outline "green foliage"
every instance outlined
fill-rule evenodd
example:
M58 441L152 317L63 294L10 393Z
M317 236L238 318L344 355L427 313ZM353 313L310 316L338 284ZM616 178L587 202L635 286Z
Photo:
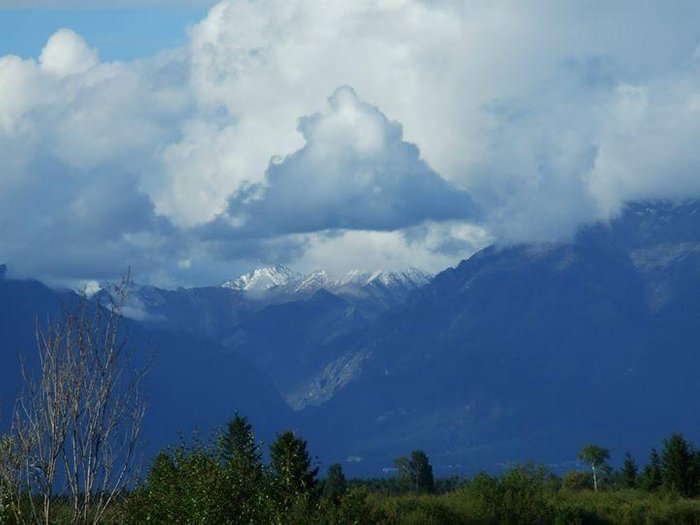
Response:
M226 523L228 514L225 478L219 460L219 454L216 448L195 441L194 445L190 447L182 445L174 449L162 452L155 459L148 473L145 485L137 490L128 507L128 515L132 523Z
M312 467L306 441L296 437L293 432L288 431L278 435L274 443L270 446L271 462L271 469L273 477L275 500L282 512L286 512L294 506L307 506L313 503L317 495L317 483L316 476L319 469Z
M12 489L10 485L13 478L13 466L12 455L14 448L13 444L9 436L0 436L0 523L4 523L9 522L10 516L14 514L12 507Z
M636 463L634 459L628 451L625 455L625 459L623 463L622 470L622 481L623 485L627 488L635 488L637 485L638 469Z
M498 478L494 478L484 473L478 474L467 487L471 497L478 502L479 515L486 521L494 523L545 523L553 521L554 511L554 506L552 502L552 496L558 485L554 476L543 467L532 464L516 466Z
M657 451L654 447L650 453L649 461L641 477L640 483L641 487L648 491L654 491L660 488L662 484L662 472L661 461Z
M318 522L337 525L374 524L387 524L394 523L396 520L390 518L387 512L379 505L369 501L369 491L364 487L353 487L340 498L338 506L334 504L329 500L325 500L319 511Z
M433 470L426 453L421 450L416 450L411 453L410 459L404 456L395 459L394 463L398 470L399 477L402 485L418 493L433 493L435 489L434 483Z
M376 478L354 479L348 480L348 486L350 489L357 488L367 489L368 492L373 494L394 495L398 495L404 493L408 488L404 486L399 478L395 477L389 477L387 478Z
M237 413L235 417L227 423L226 430L221 439L221 447L222 457L225 462L234 466L241 471L255 473L261 470L261 453L259 447L256 443L252 427L246 418Z
M347 493L347 482L343 472L342 467L338 462L329 466L326 478L323 485L323 495L335 505L339 505L343 496Z
M223 471L227 496L226 501L229 515L235 515L239 523L253 523L262 518L261 509L267 508L268 496L264 489L266 483L264 470L261 460L262 455L259 447L256 443L252 427L246 418L236 414L234 418L228 422L226 429L221 439L221 454L223 461Z
M573 470L565 473L562 480L562 485L564 489L574 491L584 490L593 488L591 477L589 473Z
M271 521L272 509L269 503L268 484L260 460L258 449L255 445L252 431L245 418L234 419L224 435L219 438L217 445L206 444L196 437L192 446L183 445L161 452L152 463L145 481L132 495L125 507L125 523L199 523L203 524L236 523L259 523Z
M542 466L531 464L516 466L497 476L481 473L470 479L433 480L427 456L419 451L396 461L403 470L403 487L400 478L346 481L340 464L330 465L321 497L306 442L290 432L281 433L271 447L270 467L264 466L250 426L245 418L236 416L212 445L196 440L193 445L166 450L156 457L142 486L132 493L118 515L109 516L106 521L121 523L195 523L200 524L259 523L284 524L311 523L337 525L370 523L383 525L404 524L573 524L700 523L700 500L687 499L680 490L649 491L643 489L658 475L658 482L670 483L672 472L687 482L697 471L697 454L690 443L675 435L665 441L663 460L653 451L644 474L638 476L633 458L628 454L615 482L607 485L605 491L592 491L591 474L578 471L567 472L561 479ZM581 454L602 473L609 455L607 450L597 447ZM421 469L430 473L432 485L444 488L440 494L417 490ZM627 488L633 479L640 488Z
M579 459L593 465L601 465L607 461L610 457L609 450L594 444L588 444L581 448L578 455Z
M10 517L11 511L10 506L11 496L10 491L7 485L4 481L0 479L0 523L4 523L8 522Z
M606 472L609 468L606 463L610 456L609 450L594 444L588 444L581 448L578 455L579 459L588 463L592 471L594 490L598 491L600 477L601 473Z
M695 453L691 445L685 440L681 434L675 433L668 439L664 441L664 448L661 459L662 467L662 482L664 487L668 490L676 492L684 496L693 496L697 491L697 471L695 463Z

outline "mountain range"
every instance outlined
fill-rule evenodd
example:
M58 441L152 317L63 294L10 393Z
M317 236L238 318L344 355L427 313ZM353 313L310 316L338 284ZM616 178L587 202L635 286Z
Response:
M673 431L700 434L695 402L699 395L700 335L700 202L631 202L615 220L583 226L571 240L557 243L491 246L433 277L420 271L359 273L332 280L323 270L304 275L284 266L262 268L218 286L172 290L135 285L125 310L135 343L157 348L150 387L149 427L153 448L176 440L177 431L214 428L238 409L249 415L267 441L275 430L290 426L305 435L322 462L345 461L350 475L378 475L399 455L420 447L428 452L438 474L461 473L531 459L561 466L574 459L579 446L592 441L608 447L618 460L627 449L639 455ZM32 350L35 320L55 313L72 293L52 290L36 282L7 280L0 271L0 398L5 415L19 384L15 352Z

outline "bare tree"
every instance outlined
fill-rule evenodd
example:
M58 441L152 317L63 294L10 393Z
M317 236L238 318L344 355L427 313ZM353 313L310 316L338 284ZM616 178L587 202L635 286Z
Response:
M69 309L59 318L37 328L39 362L37 368L22 364L24 388L15 407L12 430L1 459L4 480L13 500L12 511L19 522L51 523L57 499L70 502L73 523L98 523L136 474L136 450L145 408L141 387L146 368L136 366L122 326L122 310L129 283L128 274L111 294L111 304L106 307L82 294L74 308Z

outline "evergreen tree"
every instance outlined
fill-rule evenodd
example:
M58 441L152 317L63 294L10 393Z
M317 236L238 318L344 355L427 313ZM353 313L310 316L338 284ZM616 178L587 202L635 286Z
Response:
M599 473L607 467L606 462L610 457L609 450L594 444L590 444L583 447L580 451L578 457L579 459L588 463L592 471L594 488L597 492L599 485Z
M259 446L255 443L255 439L252 427L246 418L236 413L235 417L228 422L226 430L221 439L222 456L225 463L233 465L242 471L256 473L261 470L261 452Z
M668 439L664 441L664 448L661 459L662 467L662 479L664 487L685 496L692 496L695 492L696 479L695 478L695 454L690 444L685 440L681 434L675 433Z
M347 491L347 484L346 479L342 470L342 467L338 462L329 466L327 473L327 477L324 483L323 490L324 496L334 503L337 506Z
M642 478L642 484L643 488L650 491L656 490L662 485L662 471L660 458L655 448L653 448L650 453L649 461L644 470Z
M635 488L637 485L638 468L634 459L628 450L625 455L625 459L623 463L622 470L622 480L626 488Z
M318 468L312 468L311 459L307 450L307 444L305 440L296 437L293 432L287 431L279 435L270 448L271 456L271 467L278 500L283 509L288 509L300 500L308 500L314 497L316 492Z
M259 521L262 517L261 513L263 509L266 491L260 448L256 443L252 427L246 418L236 413L235 417L229 421L220 442L222 458L224 462L223 468L225 477L228 507L230 515L240 523L249 523Z

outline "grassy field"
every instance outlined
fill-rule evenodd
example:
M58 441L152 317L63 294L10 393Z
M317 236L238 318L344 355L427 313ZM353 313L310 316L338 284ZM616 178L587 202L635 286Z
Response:
M681 498L672 494L656 493L634 490L593 492L592 490L572 491L562 489L556 490L545 490L506 491L499 493L484 493L481 487L465 487L443 495L409 495L391 496L374 494L368 497L368 504L385 517L387 523L416 524L483 524L491 523L528 524L700 524L700 500Z

